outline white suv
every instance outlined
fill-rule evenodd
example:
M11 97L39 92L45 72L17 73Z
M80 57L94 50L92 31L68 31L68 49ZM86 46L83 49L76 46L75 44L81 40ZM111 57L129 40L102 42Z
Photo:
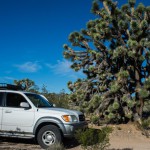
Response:
M74 133L75 130L79 128L83 128L87 126L87 122L85 120L84 114L78 111L77 111L60 108L56 108L50 103L48 101L45 97L38 94L22 91L18 91L18 86L11 85L7 84L2 84L0 87L0 136L14 137L21 138L36 138L39 144L42 148L47 148L51 145L57 142L61 142L63 137L73 137Z

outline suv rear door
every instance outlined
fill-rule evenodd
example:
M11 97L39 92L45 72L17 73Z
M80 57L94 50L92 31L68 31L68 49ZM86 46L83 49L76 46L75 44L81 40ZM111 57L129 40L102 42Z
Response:
M7 92L6 94L5 103L5 107L3 109L2 127L3 132L4 131L8 131L25 132L32 132L33 125L34 121L34 109L32 107L28 109L20 107L20 103L23 102L27 102L27 101L24 96L19 93Z

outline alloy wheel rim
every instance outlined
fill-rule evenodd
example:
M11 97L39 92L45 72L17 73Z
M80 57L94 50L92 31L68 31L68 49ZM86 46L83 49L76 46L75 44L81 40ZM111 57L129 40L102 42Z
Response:
M51 131L45 131L42 136L42 140L44 144L49 146L50 145L54 144L56 140L56 138L55 134Z

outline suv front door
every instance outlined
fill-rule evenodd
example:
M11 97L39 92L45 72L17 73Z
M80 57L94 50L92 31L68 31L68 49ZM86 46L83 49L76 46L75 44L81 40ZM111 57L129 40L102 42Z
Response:
M23 102L27 102L27 101L24 96L18 93L8 92L6 94L5 107L3 109L2 126L2 130L4 131L8 131L25 132L32 132L32 128L34 120L34 109L31 107L28 109L20 107L20 103Z

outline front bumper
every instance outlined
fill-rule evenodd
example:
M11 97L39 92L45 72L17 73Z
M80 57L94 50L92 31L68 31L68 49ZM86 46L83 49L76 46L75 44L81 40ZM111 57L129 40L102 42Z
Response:
M64 137L68 137L69 138L74 137L74 134L77 129L82 129L87 128L88 125L86 121L83 122L70 124L66 124L64 125L65 131L63 134L64 134Z

